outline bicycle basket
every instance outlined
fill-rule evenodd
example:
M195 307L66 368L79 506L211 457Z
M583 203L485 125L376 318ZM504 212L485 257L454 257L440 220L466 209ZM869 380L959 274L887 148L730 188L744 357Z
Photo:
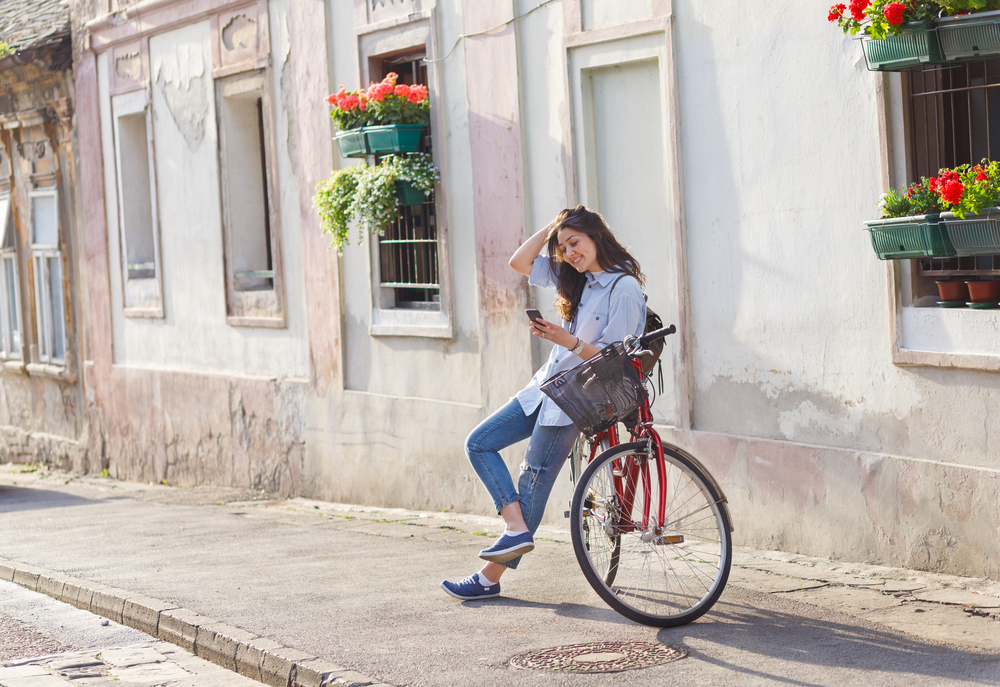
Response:
M644 384L620 342L605 348L579 365L548 380L540 386L541 391L551 398L570 418L585 435L592 436L616 423L636 410L647 398Z

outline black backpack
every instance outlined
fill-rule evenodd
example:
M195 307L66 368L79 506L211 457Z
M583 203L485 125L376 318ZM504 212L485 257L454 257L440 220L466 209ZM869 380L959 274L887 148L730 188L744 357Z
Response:
M654 367L659 360L664 346L665 339L662 338L651 343L648 348L653 354L641 357L643 375L648 375L652 373ZM646 313L646 319L643 333L646 334L664 327L662 320L655 311L650 308L647 302ZM618 282L627 275L623 274L616 279L612 285L609 295L609 307L610 305L610 299L614 289ZM660 369L660 385L662 388L662 366ZM643 293L643 298L648 301L647 296Z

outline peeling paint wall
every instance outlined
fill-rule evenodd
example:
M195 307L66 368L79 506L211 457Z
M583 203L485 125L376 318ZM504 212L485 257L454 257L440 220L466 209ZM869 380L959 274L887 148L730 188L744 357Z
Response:
M87 132L87 170L98 170L103 184L87 191L89 268L96 274L105 273L91 294L94 326L89 385L90 448L96 462L117 478L182 484L233 484L291 495L303 493L303 405L309 373L298 178L294 175L295 154L290 85L280 66L291 55L285 1L267 2L271 59L278 68L266 72L274 106L275 146L270 162L278 182L273 202L278 211L283 275L285 327L238 326L227 322L220 183L219 141L213 72L212 22L201 19L148 36L149 85L164 301L163 318L128 316L123 306L114 140L112 50L99 51L82 79L89 106L80 117ZM256 37L261 16L251 21L239 12L221 27L223 47L246 51L250 28ZM100 319L106 307L111 320Z
M267 3L288 327L279 330L226 325L210 21L158 33L150 42L149 61L160 198L165 318L123 316L118 247L114 175L99 159L111 160L109 50L81 62L91 103L81 116L87 243L92 354L86 369L91 461L121 477L177 483L221 482L342 501L491 513L492 506L462 453L469 429L523 385L548 351L530 341L520 312L531 300L549 308L551 291L531 293L505 262L521 240L590 192L587 184L628 186L619 173L587 168L589 144L579 130L601 113L587 113L582 73L635 62L634 83L657 83L654 101L665 130L661 162L633 173L663 179L662 195L647 191L631 205L622 189L608 210L630 218L621 231L649 268L651 304L682 328L667 344L665 373L676 382L660 404L663 433L704 461L727 492L740 545L999 578L1000 464L992 412L1000 405L1000 376L977 371L892 364L886 276L860 229L881 191L876 75L867 72L856 42L845 39L813 7L787 0L774 4L675 0L666 31L631 31L632 22L653 22L668 2L567 1L546 5L505 29L462 40L451 57L437 63L433 106L446 125L434 131L443 173L442 204L454 339L373 335L373 258L370 243L350 246L339 260L328 248L311 205L314 186L347 161L336 159L324 97L339 84L355 88L372 49L402 50L432 29L440 58L465 35L536 8L535 0L496 5L454 0L437 3L432 25L405 0L373 8L348 0L308 3ZM597 29L602 40L566 47L573 7L582 33ZM561 523L569 481L561 476L546 519ZM653 195L652 221L631 217ZM612 162L642 159L626 146ZM390 12L383 24L354 13ZM23 436L9 433L4 440L23 452ZM521 458L517 447L505 453L513 471Z

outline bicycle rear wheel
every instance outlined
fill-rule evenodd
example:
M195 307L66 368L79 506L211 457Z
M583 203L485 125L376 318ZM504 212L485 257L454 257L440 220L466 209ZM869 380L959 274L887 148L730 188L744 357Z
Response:
M575 554L590 585L614 610L639 623L663 628L686 624L704 615L717 602L729 577L732 554L730 523L720 495L701 469L681 454L664 446L665 480L665 523L657 523L660 482L655 461L647 459L647 442L635 442L615 447L599 455L583 473L575 491L571 513L571 528ZM648 524L643 528L643 503L647 495L651 503Z

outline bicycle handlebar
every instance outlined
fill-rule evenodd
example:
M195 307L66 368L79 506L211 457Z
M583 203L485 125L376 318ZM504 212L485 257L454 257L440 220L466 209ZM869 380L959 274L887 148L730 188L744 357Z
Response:
M672 334L676 333L676 326L672 324L668 326L644 335L639 338L639 342L642 347L645 348L651 343Z
M646 334L641 337L631 336L626 337L624 343L625 350L633 357L637 357L643 355L654 355L651 351L647 350L649 344L653 342L675 333L676 329L675 325L670 325Z

